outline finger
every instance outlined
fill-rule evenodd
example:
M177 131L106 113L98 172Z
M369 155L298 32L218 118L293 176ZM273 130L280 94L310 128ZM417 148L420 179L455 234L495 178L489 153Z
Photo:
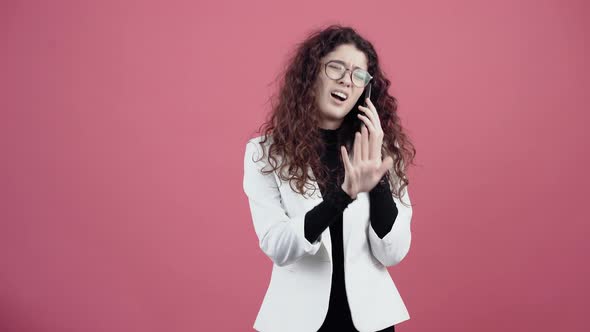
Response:
M361 134L358 132L356 132L355 135L353 153L353 159L354 165L359 165L361 160Z
M375 114L377 113L376 108L370 99L371 98L366 98L367 103L367 107L372 110L372 111L376 113Z
M363 122L368 128L370 132L374 131L375 129L375 127L372 121L367 115L359 114L358 113L359 120L360 118Z
M351 174L352 166L350 163L350 159L348 155L348 153L345 146L341 146L341 153L345 171L345 173L350 175Z
M382 154L381 149L382 151L383 139L378 137L376 131L373 131L372 134L370 141L370 151L369 155L371 160L379 158L380 159Z
M367 105L368 107L372 112L375 116L375 120L374 118L372 122L376 125L374 126L381 128L381 125L377 110L376 108L370 99L367 98Z
M361 105L359 105L359 109L363 112L363 116L364 115L370 119L371 123L372 123L376 122L374 120L375 115L373 111L371 109Z
M367 117L372 117L370 118L371 122L369 126L365 120L364 122L367 126L370 132L369 139L369 144L370 148L369 153L369 159L371 160L380 156L382 140L376 139L378 135L383 132L380 123L378 115L365 107L359 106L363 108ZM363 119L362 115L359 114L359 118Z
M369 139L368 130L366 126L362 126L361 131L361 137L362 135L361 142L361 159L366 161L367 159L368 161L369 153Z
M379 148L379 144L377 139L376 138L376 130L372 123L368 120L366 116L362 115L359 114L359 117L363 122L367 128L369 132L368 143L368 152L367 159L371 160L378 156Z

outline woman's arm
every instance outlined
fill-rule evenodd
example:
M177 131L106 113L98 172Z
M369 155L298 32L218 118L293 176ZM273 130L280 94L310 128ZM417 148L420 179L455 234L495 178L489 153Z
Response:
M327 227L336 215L346 208L350 199L346 193L338 192L326 195L323 201L307 213L291 217L288 216L282 204L282 198L273 174L263 174L259 171L265 166L262 160L256 161L262 152L258 139L253 139L248 142L245 150L243 188L248 199L255 231L259 241L259 245L263 252L278 266L283 266L291 264L307 255L315 255L320 248L321 244L317 239L323 227ZM308 240L308 237L317 240L313 242ZM306 224L308 229L306 234Z
M398 214L398 210L392 196L391 190L387 181L385 175L380 182L369 192L370 202L370 218L371 226L381 240L391 230Z
M323 201L306 213L305 218L305 238L311 243L313 243L320 240L320 236L326 228L330 226L345 209L350 203L354 201L339 185L337 191L329 192L323 197Z
M386 197L387 190L380 192L377 190L371 196L371 225L368 236L370 243L370 247L374 257L387 267L398 264L407 254L409 250L411 242L411 230L412 208L407 185L402 192L401 197L403 201L408 203L409 207L404 206L399 199L390 195ZM391 198L396 207L397 213L392 212Z

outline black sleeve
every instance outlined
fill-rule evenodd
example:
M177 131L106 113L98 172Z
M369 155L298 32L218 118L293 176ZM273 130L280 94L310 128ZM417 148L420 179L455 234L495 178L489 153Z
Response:
M370 218L371 226L377 235L382 239L392 228L395 220L398 214L398 210L395 202L393 199L389 184L384 176L380 182L369 192L370 202Z
M322 232L333 223L336 219L345 209L348 205L356 199L352 199L339 185L337 191L329 192L323 197L323 201L307 212L305 216L304 227L305 238L311 243L317 241Z

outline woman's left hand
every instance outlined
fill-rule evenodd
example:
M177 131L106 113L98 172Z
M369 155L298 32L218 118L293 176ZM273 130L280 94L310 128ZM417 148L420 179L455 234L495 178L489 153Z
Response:
M341 188L346 192L354 199L359 192L367 192L374 188L376 185L393 165L393 159L389 156L382 160L381 152L384 134L381 126L379 117L376 109L372 102L367 98L367 103L368 107L359 106L359 108L365 115L358 114L365 125L361 127L361 133L357 132L355 134L353 150L353 159L351 160L345 147L341 146L341 152L345 170L345 178Z

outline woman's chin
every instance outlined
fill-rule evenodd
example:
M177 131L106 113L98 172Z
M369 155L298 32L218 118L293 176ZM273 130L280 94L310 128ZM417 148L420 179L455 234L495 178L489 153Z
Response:
M322 112L325 117L329 117L329 118L341 120L345 118L345 117L349 112L350 110L345 109L341 108L335 108L331 107L331 108Z
M332 113L337 115L340 118L344 118L350 111L351 110L347 107L349 106L342 105L340 106L333 107L333 111Z

